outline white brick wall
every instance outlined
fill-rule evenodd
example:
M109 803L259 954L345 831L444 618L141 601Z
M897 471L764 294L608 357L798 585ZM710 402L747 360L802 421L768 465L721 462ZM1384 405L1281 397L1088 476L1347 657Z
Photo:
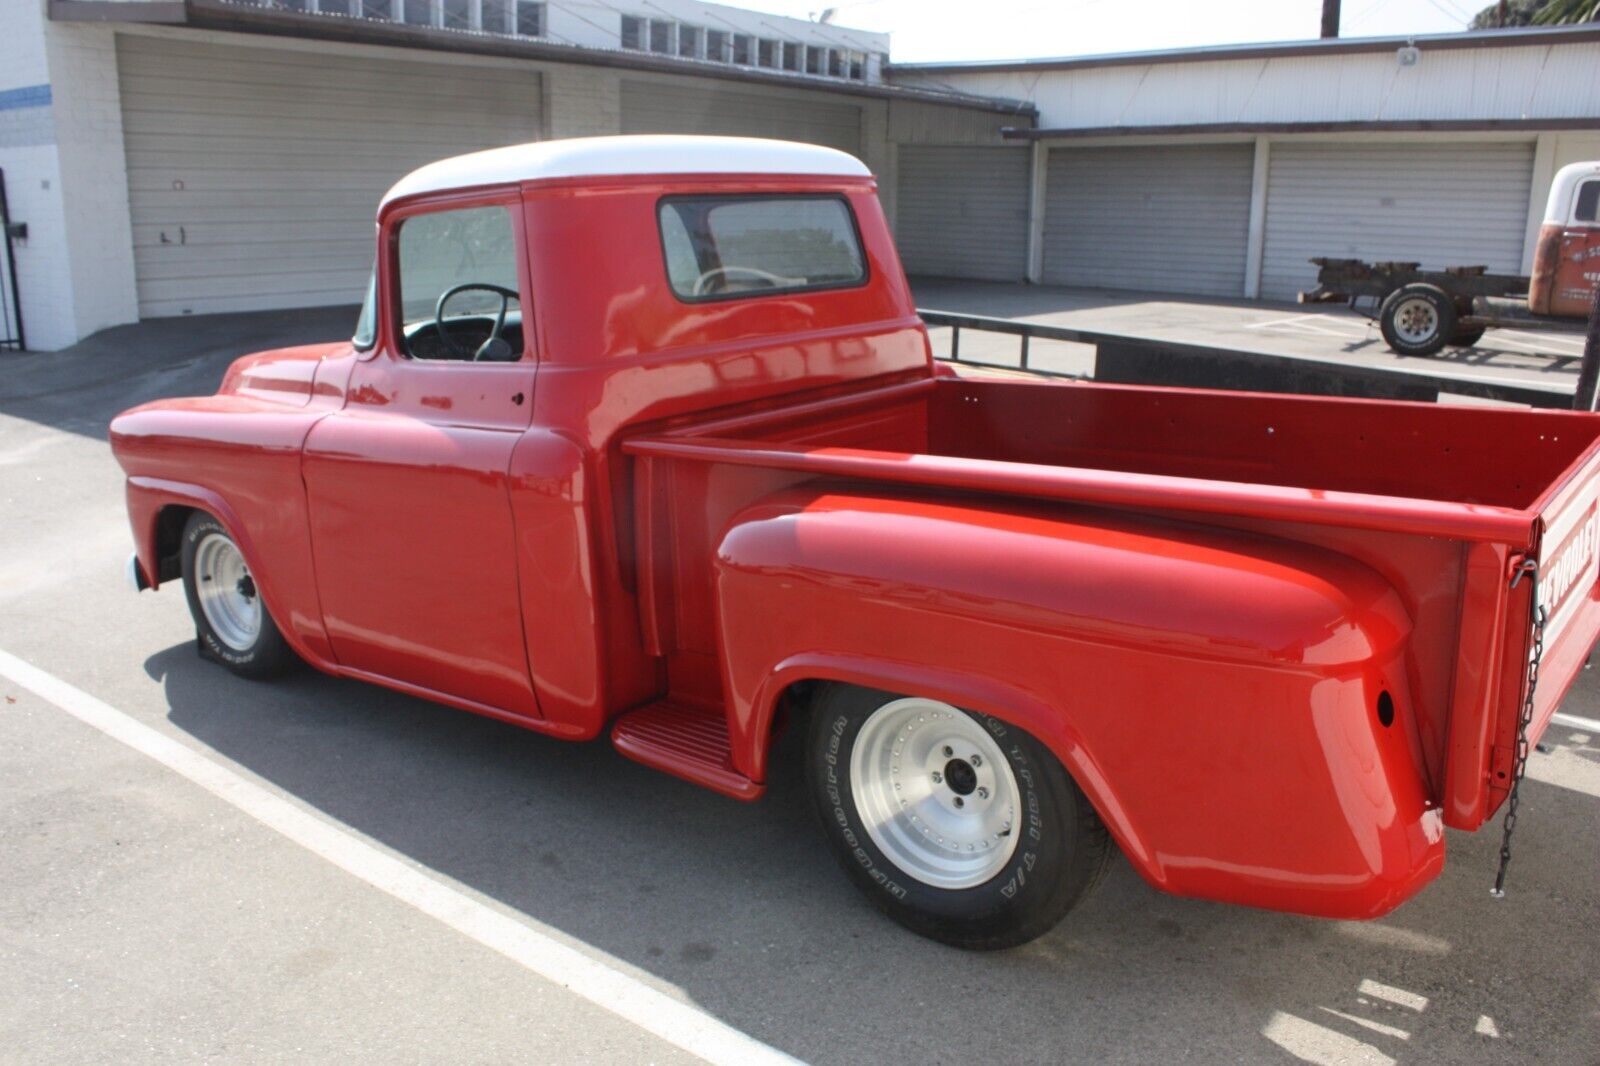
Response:
M75 341L71 303L72 292L56 145L49 143L49 106L6 112L8 126L26 120L33 135L16 142L0 142L0 169L4 170L11 218L28 225L29 238L16 244L17 267L23 317L30 347L49 350ZM43 0L0 0L0 92L50 84L43 38L45 24Z
M0 26L5 28L0 35L0 90L49 83L49 74L40 36L44 22L45 0L0 0Z
M52 78L57 144L65 213L70 222L67 239L73 297L73 326L79 338L112 325L136 321L138 316L120 96L113 34L107 26L50 24L46 36Z
M28 224L28 239L16 243L18 281L27 343L32 350L55 350L77 341L72 303L72 283L67 248L67 229L61 196L56 146L50 145L0 149L0 165L5 171L9 207L14 220Z
M0 141L0 168L4 168L12 218L28 225L29 238L16 244L19 291L29 348L56 350L106 326L132 321L137 318L120 105L112 33L104 26L51 24L44 16L43 0L0 0L0 91L49 85L50 104L5 112L11 139Z

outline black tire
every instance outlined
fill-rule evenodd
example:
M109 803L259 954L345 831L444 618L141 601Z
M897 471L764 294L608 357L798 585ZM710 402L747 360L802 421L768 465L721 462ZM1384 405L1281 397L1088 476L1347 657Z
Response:
M1456 331L1457 311L1454 300L1441 288L1427 283L1412 283L1401 287L1384 298L1379 311L1380 330L1390 349L1402 355L1429 356L1443 349Z
M1108 834L1086 798L1056 758L1029 734L989 716L956 709L988 732L1008 764L1018 789L1017 846L1007 862L990 879L972 887L953 889L928 884L885 855L866 828L851 785L851 761L862 725L879 709L902 698L894 694L836 683L821 690L813 707L806 743L808 788L826 835L846 873L877 907L911 931L952 946L975 950L1004 949L1026 943L1052 929L1102 877L1111 849Z
M207 616L199 595L196 556L201 544L211 537L221 537L233 546L232 535L211 515L196 510L189 518L184 529L181 548L182 577L187 601L196 627L198 648L202 657L216 661L238 676L260 680L279 676L298 666L299 660L285 640L264 604L260 605L258 630L250 642L224 640ZM246 570L245 579L252 580Z
M1472 347L1482 338L1486 331L1486 327L1480 326L1467 327L1458 325L1450 336L1449 345L1457 347Z

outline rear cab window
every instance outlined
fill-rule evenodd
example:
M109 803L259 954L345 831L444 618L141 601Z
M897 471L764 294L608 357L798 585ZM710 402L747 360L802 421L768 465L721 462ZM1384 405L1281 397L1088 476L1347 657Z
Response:
M1594 223L1600 219L1600 180L1591 180L1580 185L1572 218L1575 222Z
M688 303L860 286L867 281L866 263L856 222L845 198L835 195L778 194L774 195L697 195L666 197L659 203L658 216L667 275L674 294Z

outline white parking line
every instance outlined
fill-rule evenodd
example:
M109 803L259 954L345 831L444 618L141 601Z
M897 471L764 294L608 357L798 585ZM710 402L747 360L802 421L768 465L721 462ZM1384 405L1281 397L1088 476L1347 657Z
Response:
M1589 731L1600 735L1600 720L1562 713L1557 713L1552 716L1551 723L1572 729Z
M1290 333L1304 335L1341 337L1364 336L1368 331L1368 324L1364 321L1355 321L1314 313L1247 324L1245 328Z
M620 960L592 957L559 940L551 929L527 918L515 918L478 901L390 855L343 828L308 813L235 772L64 681L0 649L0 674L74 717L202 787L250 817L361 880L410 905L544 978L686 1051L718 1064L793 1064L799 1061L624 972Z

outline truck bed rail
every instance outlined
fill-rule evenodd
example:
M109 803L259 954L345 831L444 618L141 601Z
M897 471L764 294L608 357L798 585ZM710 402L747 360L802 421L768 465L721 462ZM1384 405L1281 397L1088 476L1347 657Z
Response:
M1195 513L1230 514L1246 511L1262 518L1497 543L1528 543L1537 515L1512 508L1279 486L1210 481L1166 475L834 447L785 446L766 442L706 437L680 438L640 437L626 442L623 450L638 457L687 460L800 471L820 475L1125 507L1144 507Z

